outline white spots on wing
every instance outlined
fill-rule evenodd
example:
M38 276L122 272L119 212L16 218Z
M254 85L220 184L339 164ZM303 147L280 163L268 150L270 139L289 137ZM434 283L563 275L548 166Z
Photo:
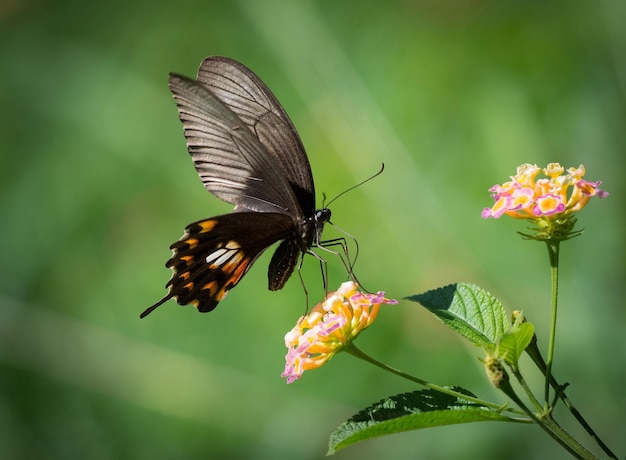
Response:
M209 265L210 264L219 258L223 258L226 253L227 255L228 251L227 250L222 248L217 250L206 257L206 261ZM221 263L216 264L220 266Z
M241 251L241 246L236 241L232 240L207 256L205 261L213 268L237 265L243 258L243 251Z

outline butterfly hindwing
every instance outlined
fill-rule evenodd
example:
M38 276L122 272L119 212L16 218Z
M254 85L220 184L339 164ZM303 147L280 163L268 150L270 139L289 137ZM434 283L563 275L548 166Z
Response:
M264 213L242 212L228 214L196 222L187 227L182 238L171 246L174 253L165 265L173 270L172 277L168 283L169 293L165 298L144 312L143 317L166 300L174 297L180 305L194 304L201 312L211 311L240 280L264 250L277 241L289 237L293 230L292 220L280 213Z
M278 247L275 251L268 267L268 289L274 291L282 289L296 267L301 250L296 239L285 239Z

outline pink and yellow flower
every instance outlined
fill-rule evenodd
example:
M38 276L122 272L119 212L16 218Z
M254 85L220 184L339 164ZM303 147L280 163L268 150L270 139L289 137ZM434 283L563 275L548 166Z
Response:
M326 363L330 358L350 344L357 336L373 322L377 315L381 304L397 304L396 300L385 298L382 291L375 294L362 293L357 291L358 285L350 281L342 284L336 292L329 293L324 301L316 305L309 314L301 317L295 327L285 335L285 343L288 349L285 368L281 376L287 378L287 383L291 383L300 378L305 370L315 369Z
M525 164L518 167L516 176L511 176L511 180L501 185L496 185L489 189L496 203L490 208L485 208L482 213L482 218L498 218L504 214L520 219L532 219L550 217L557 218L579 211L585 206L591 197L596 196L603 198L609 194L599 189L600 181L591 182L581 179L586 170L582 164L577 168L568 168L566 175L562 166L557 163L552 163L542 170L546 178L536 179L541 170L535 165Z
M541 233L538 239L547 239L556 237L560 239L566 239L574 235L571 231L575 221L570 214L580 211L588 202L591 197L604 198L609 194L599 188L601 181L591 182L582 179L586 170L582 164L577 168L569 168L564 175L565 169L558 163L551 163L542 170L537 165L525 164L518 167L516 176L511 176L511 180L501 185L495 185L489 190L496 203L491 207L483 209L482 218L497 218L506 215L519 219L530 219L539 225ZM547 177L537 178L541 171Z

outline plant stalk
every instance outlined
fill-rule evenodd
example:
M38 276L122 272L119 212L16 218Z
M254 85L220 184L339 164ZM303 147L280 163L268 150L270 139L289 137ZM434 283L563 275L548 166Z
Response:
M558 277L560 240L546 240L548 250L550 263L551 285L551 325L549 337L548 353L547 355L545 381L544 402L546 411L550 406L550 389L551 373L554 353L556 333L557 314L558 306Z
M367 362L401 377L416 383L425 387L454 397L485 406L498 411L502 411L504 406L497 404L482 400L463 393L458 392L446 387L442 387L406 373L385 364L373 358L362 351L352 343L351 343L343 349L348 353ZM504 411L513 413L517 415L524 415L524 412L513 408L505 408Z

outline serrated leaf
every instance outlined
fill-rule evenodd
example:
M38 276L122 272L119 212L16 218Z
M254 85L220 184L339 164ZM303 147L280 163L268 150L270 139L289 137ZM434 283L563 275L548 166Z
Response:
M516 368L520 357L531 341L534 333L534 327L532 323L526 322L521 324L513 331L504 335L498 345L498 356L505 360L506 363Z
M428 389L392 396L384 399L358 413L338 427L330 436L328 455L332 454L341 449L360 441L385 435L431 427L455 424L483 421L505 421L514 422L518 421L486 407L452 396ZM456 392L462 392L472 396L466 389L454 388Z
M407 297L408 300L418 302L434 314L445 324L475 344L481 346L495 345L511 326L511 320L498 300L486 291L474 285L465 283L457 283L420 294Z

